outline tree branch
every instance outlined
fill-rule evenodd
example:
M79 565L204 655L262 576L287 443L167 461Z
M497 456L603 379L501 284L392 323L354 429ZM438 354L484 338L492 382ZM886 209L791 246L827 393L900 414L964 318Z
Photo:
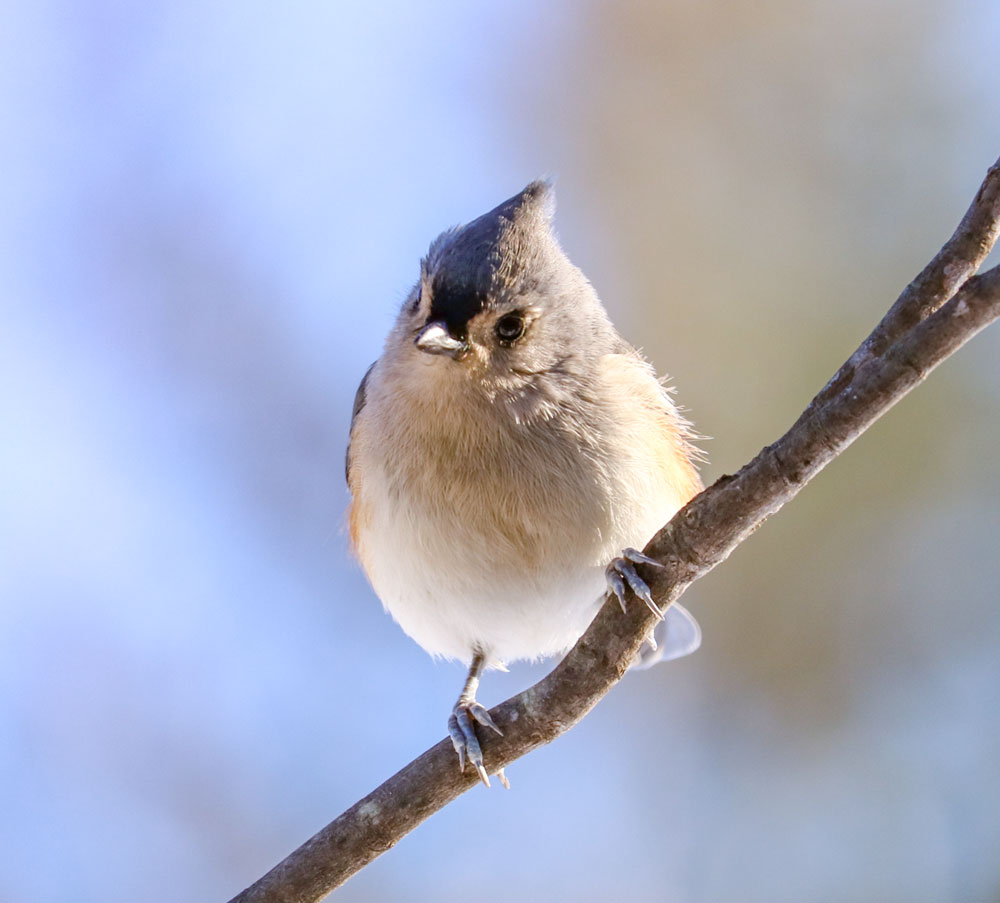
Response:
M1000 160L991 169L954 235L900 296L881 322L821 391L782 438L765 448L736 474L723 476L689 503L650 542L644 551L664 566L641 571L662 607L676 600L690 584L725 560L732 550L942 361L1000 315L1000 266L973 276L995 242L1000 228ZM230 903L306 903L319 900L479 780L471 769L459 773L450 740L442 740L337 818ZM504 736L487 735L483 744L486 768L491 774L572 727L610 690L626 671L656 619L643 604L633 604L625 615L613 599L601 611L568 655L540 682L490 711Z

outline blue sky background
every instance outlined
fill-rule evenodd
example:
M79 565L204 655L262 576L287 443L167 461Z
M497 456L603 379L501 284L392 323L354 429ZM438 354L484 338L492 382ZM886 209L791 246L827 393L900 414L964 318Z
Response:
M431 660L383 614L344 544L343 452L355 387L383 340L429 241L447 226L475 217L543 173L556 177L562 243L599 289L619 327L670 375L707 442L706 480L737 467L784 429L952 230L1000 146L997 9L990 2L689 4L397 5L49 2L0 10L0 625L0 902L225 900L442 735L463 669ZM687 598L707 636L698 656L627 679L576 730L509 769L514 790L468 793L343 887L340 900L496 899L773 900L981 900L1000 894L1000 608L999 334L986 333L960 353ZM520 666L484 681L481 698L491 704L528 685L545 666Z

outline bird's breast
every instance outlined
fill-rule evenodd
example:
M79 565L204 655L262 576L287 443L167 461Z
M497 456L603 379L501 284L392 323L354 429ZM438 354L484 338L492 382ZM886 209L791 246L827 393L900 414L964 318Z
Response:
M399 432L399 442L386 449L381 465L389 498L410 509L426 526L446 537L450 548L462 558L474 558L479 568L541 567L543 561L560 555L560 548L573 549L577 558L600 545L610 512L609 489L601 461L560 423L526 424L491 416L467 416L449 424L427 421L412 423Z

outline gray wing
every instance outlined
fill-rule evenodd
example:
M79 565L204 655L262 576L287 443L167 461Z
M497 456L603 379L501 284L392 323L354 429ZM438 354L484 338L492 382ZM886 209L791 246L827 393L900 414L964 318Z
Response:
M374 362L365 373L357 390L353 405L349 436L353 433L354 424L359 413L365 405L366 397L366 386L375 364ZM350 479L351 455L351 442L349 438L345 456L345 478L349 485Z

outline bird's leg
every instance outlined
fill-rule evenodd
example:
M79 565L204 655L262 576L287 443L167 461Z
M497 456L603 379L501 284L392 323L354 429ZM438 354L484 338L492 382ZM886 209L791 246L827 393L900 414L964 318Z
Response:
M606 569L606 577L609 591L616 595L623 612L626 612L625 589L626 582L633 591L662 622L665 613L656 604L652 597L649 587L636 571L632 563L641 563L663 568L661 563L632 548L626 548L620 557L613 559Z
M480 652L476 652L473 656L468 676L461 694L448 721L449 733L454 747L459 757L460 770L464 771L466 757L475 768L485 786L490 787L489 779L483 763L481 748L475 730L475 722L493 730L498 734L503 735L485 707L476 701L476 693L485 664L485 656ZM501 768L497 775L505 787L509 788L509 784Z

